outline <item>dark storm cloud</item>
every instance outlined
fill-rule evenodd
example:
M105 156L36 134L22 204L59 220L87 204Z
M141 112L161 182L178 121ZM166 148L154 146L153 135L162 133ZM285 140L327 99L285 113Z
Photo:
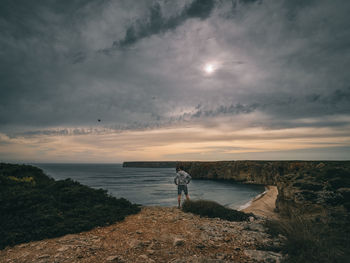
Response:
M213 109L206 109L201 106L203 105L197 105L197 106L193 112L184 113L183 115L178 118L178 120L182 120L185 119L189 120L192 119L205 117L206 118L210 118L222 116L230 116L242 114L246 114L254 112L259 106L258 104L247 105L243 105L239 103L237 104L232 104L228 106L224 105L220 105Z
M71 128L83 126L94 127L90 129L76 130L76 134L97 133L96 129L132 130L161 127L186 120L207 121L216 117L262 114L269 120L256 119L252 125L258 123L267 128L300 127L330 127L347 126L346 120L320 120L324 117L350 115L350 75L346 72L350 65L350 29L348 19L350 1L226 1L222 0L144 1L68 1L0 1L0 90L0 132L30 134L74 134ZM217 62L219 68L211 75L206 75L202 69L206 62ZM319 119L306 124L298 119L313 118ZM59 126L59 130L45 130Z
M149 12L149 16L146 18L137 20L134 24L130 25L126 30L125 37L122 39L114 42L112 48L104 49L100 52L107 53L115 49L127 47L134 44L138 41L156 34L160 34L170 30L174 29L185 22L187 20L193 18L198 18L203 20L209 17L211 13L214 8L217 1L213 0L195 0L189 4L178 14L174 16L167 18L163 16L160 4L156 3L151 6ZM256 2L260 0L239 0L237 1L232 1L232 7L236 8L237 3L244 4L250 4Z
M91 50L87 49L77 35L82 23L86 23L91 15L86 9L103 8L105 3L110 1L72 1L68 2L58 1L37 1L33 3L26 1L2 1L1 6L1 28L4 33L0 40L2 64L1 68L2 92L1 104L2 108L0 122L4 126L16 123L21 125L34 127L39 125L43 127L61 123L69 124L76 123L84 123L93 124L97 117L113 107L134 106L133 112L147 112L153 109L144 109L141 103L133 101L129 94L116 94L111 96L103 92L84 98L84 85L89 84L82 82L76 83L74 73L80 74L79 70L86 71L86 68L77 69L68 64L80 64L86 61ZM179 15L175 15L168 19L163 17L158 3L153 4L150 8L150 16L146 19L149 23L143 24L140 18L136 23L138 27L137 40L174 28L189 18L205 19L209 16L214 6L214 0L196 0L186 5ZM136 120L126 125L119 125L130 127L149 126L148 122L155 118L159 120L159 115L155 112L151 112L144 123L140 124ZM126 37L118 42L122 47L136 41L132 40L132 27L127 27L126 32ZM84 103L89 104L88 110L78 108L83 97ZM132 87L127 87L130 91L131 97L134 92ZM124 10L117 10L116 15ZM92 74L97 74L94 68ZM136 91L141 95L143 91ZM120 76L126 72L121 71ZM124 76L128 77L128 73ZM147 82L146 78L143 82Z
M181 13L172 17L168 18L163 17L162 11L159 2L152 5L149 12L149 18L137 20L133 25L129 26L126 30L125 37L122 39L113 43L112 49L127 47L133 44L142 39L174 29L184 22L188 19L193 18L205 19L209 17L215 5L215 0L195 0L184 8ZM104 49L103 52L111 51L111 49Z

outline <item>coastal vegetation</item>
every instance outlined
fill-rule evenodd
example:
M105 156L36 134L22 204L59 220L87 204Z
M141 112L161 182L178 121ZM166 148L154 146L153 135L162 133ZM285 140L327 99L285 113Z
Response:
M210 179L221 179L261 184L276 185L278 189L278 196L276 202L276 209L279 213L280 219L276 221L268 221L267 225L271 234L285 236L282 251L286 256L283 260L287 263L316 262L325 263L331 262L338 263L350 261L350 161L226 161L224 162L185 162L177 164L184 166L193 178Z
M140 210L139 206L131 203L127 200L122 198L118 199L108 195L107 191L102 189L93 189L70 179L56 181L44 174L41 169L27 165L19 165L0 163L0 249L17 244L30 241L61 236L70 233L77 233L82 231L86 231L98 226L105 226L124 219L128 215L138 213Z
M250 216L253 216L253 214L249 214L239 211L227 208L221 205L216 202L207 200L198 200L194 201L190 200L186 200L181 207L184 212L190 212L194 214L211 218L218 218L230 221L243 221L248 220Z
M270 234L274 236L283 235L285 238L282 248L282 252L287 255L284 260L284 263L304 263L308 262L329 263L329 262L336 263L350 262L350 219L348 214L342 217L330 219L329 217L324 217L322 221L316 220L301 214L288 218L284 218L277 221L267 221L266 224Z

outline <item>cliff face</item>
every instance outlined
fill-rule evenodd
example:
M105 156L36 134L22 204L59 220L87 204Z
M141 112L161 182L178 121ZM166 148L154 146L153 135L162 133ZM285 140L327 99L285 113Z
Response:
M125 162L123 163L123 167L143 168L175 168L177 163L176 161L171 161L167 162L159 161L160 162L154 161L148 161L150 162L144 161L146 162Z
M314 215L320 215L326 213L346 213L350 208L350 161L284 161L222 161L220 162L179 162L177 166L183 166L184 170L188 171L194 179L215 179L232 180L244 183L251 183L269 185L276 185L278 189L278 196L276 202L276 210L285 215L299 213Z

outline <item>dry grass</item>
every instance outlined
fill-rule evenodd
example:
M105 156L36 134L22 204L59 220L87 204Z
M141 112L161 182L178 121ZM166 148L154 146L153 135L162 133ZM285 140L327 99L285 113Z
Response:
M289 255L285 258L285 262L290 263L303 263L307 262L328 263L341 263L350 262L350 249L349 226L349 219L348 217L336 219L338 220L331 219L326 222L318 222L302 215L295 215L290 218L277 221L268 221L266 224L271 235L276 235L280 234L286 237L283 248L283 252Z

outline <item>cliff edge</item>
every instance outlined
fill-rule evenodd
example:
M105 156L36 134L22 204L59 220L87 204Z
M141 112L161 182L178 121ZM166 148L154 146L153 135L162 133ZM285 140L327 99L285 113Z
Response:
M310 216L321 217L327 214L340 214L348 213L350 209L350 161L220 161L218 162L178 162L177 166L183 166L185 170L189 172L194 179L205 179L228 180L245 183L271 185L277 186L278 194L276 202L276 209L281 215L300 214L309 214Z
M76 234L72 234L57 238L27 243L4 249L0 251L0 262L15 263L34 262L38 263L51 262L84 262L88 263L97 262L150 262L175 262L179 263L188 262L206 263L211 262L219 263L232 262L252 263L257 262L280 262L282 255L273 251L278 251L282 244L282 239L270 236L265 228L263 218L252 221L233 222L212 218L205 218L189 213L185 213L178 208L155 207L144 207L139 214L127 216L125 220L106 227L99 227L89 231Z

